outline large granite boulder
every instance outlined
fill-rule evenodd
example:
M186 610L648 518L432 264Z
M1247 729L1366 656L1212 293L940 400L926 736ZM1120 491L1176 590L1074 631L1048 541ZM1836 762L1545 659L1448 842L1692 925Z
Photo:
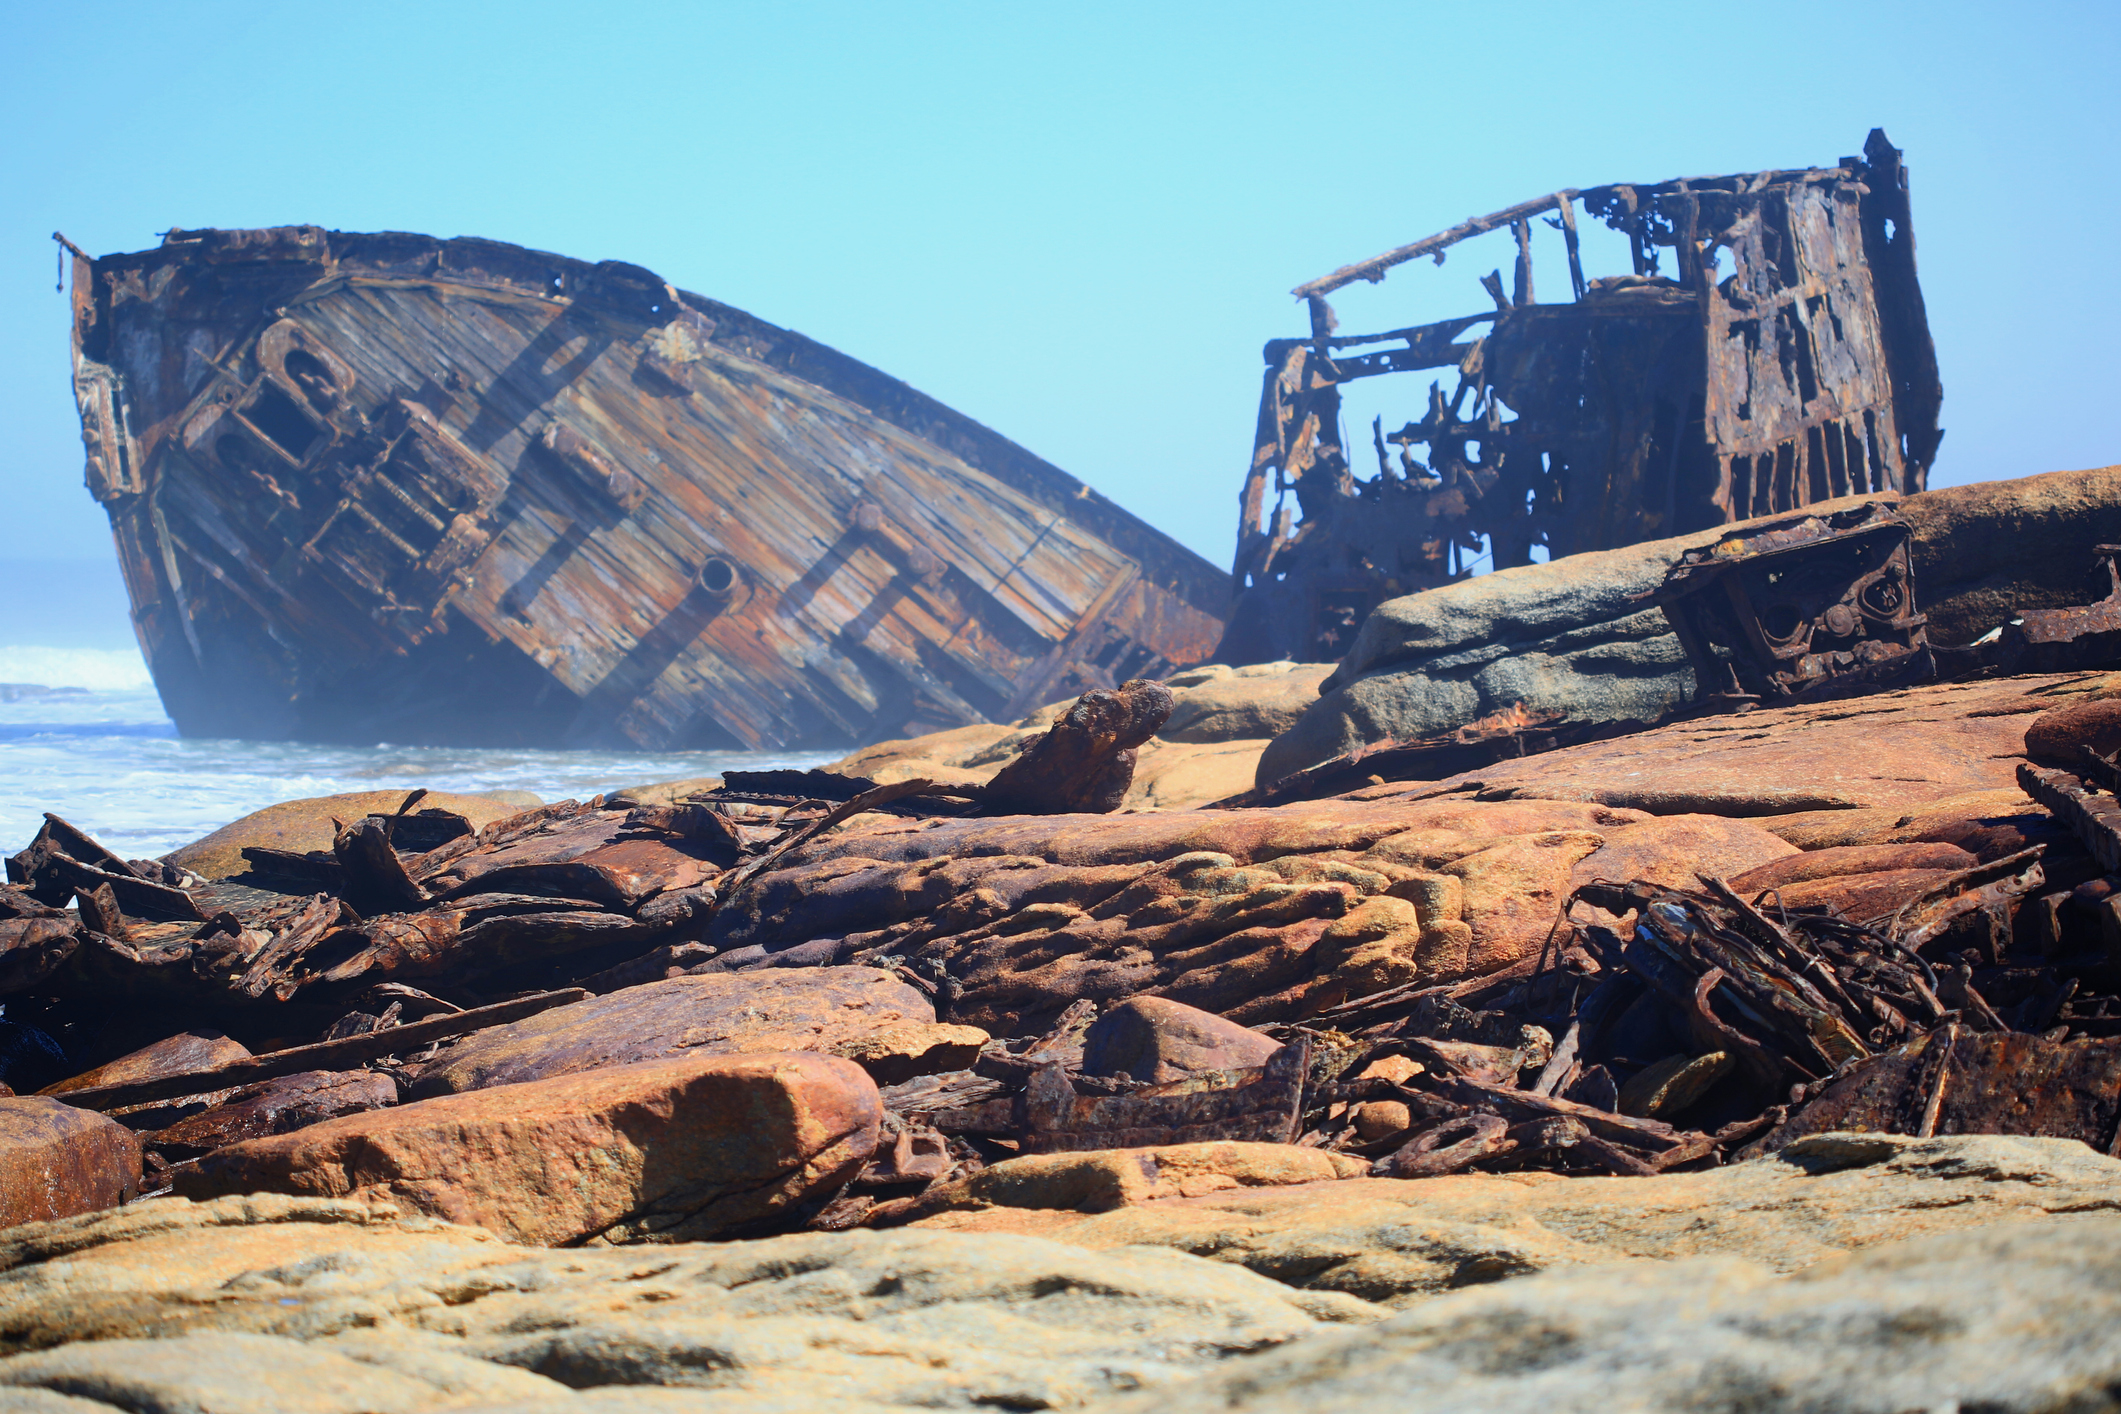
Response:
M1321 699L1262 753L1257 778L1261 785L1369 742L1441 734L1513 704L1567 712L1574 721L1650 720L1690 697L1693 675L1662 611L1642 601L1686 550L1710 543L1738 527L1725 528L1505 570L1383 603L1365 620L1343 662L1320 684ZM1820 512L1879 500L1893 503L1911 521L1917 592L1934 643L1965 644L2006 620L2012 609L2086 602L2095 595L2089 575L2092 545L2121 540L2121 466L1957 487L1907 496L1854 498L1818 503Z
M850 1061L805 1053L697 1057L620 1066L341 1116L289 1133L217 1149L176 1179L179 1192L194 1199L264 1191L314 1197L390 1199L430 1216L489 1228L518 1241L548 1245L711 1237L742 1230L843 1185L872 1157L883 1110L874 1081Z

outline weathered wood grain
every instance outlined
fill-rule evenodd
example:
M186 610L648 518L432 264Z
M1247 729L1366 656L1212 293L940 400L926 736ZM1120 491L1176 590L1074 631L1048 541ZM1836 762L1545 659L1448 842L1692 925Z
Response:
M493 242L276 230L173 232L161 249L77 265L76 385L150 663L180 729L233 735L621 743L653 748L855 742L1019 714L1028 690L1057 697L1206 659L1218 637L1228 578L1052 467L899 383L824 347L614 261L596 266Z

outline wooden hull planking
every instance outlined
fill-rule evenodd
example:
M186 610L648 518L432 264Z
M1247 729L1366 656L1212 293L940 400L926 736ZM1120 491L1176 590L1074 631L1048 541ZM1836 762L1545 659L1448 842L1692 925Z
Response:
M619 262L594 265L489 241L286 229L172 232L157 251L74 261L74 357L91 492L109 512L141 644L167 708L185 735L401 743L756 749L837 746L1016 716L1041 702L1206 660L1221 635L1230 579L1213 566L1008 440L858 361Z

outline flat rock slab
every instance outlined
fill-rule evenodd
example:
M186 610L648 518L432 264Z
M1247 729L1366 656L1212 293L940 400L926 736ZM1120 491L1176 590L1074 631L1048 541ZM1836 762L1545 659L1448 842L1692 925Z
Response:
M477 1033L446 1050L422 1069L409 1093L417 1099L678 1056L783 1051L833 1051L909 1025L935 1022L934 1008L920 992L880 970L863 966L683 976L623 989Z
M1709 866L1736 873L1794 850L1753 823L1702 816L1677 821L1585 801L1479 801L1455 794L1432 799L1328 800L1249 810L913 821L866 815L806 846L732 896L715 916L707 940L725 951L709 965L784 970L894 958L949 982L948 1019L1009 1036L1040 1029L1078 998L1107 1004L1154 995L1249 1025L1301 1019L1341 1002L1418 980L1447 982L1507 966L1541 947L1579 873L1691 881L1691 869Z
M78 1109L52 1098L0 1096L0 1228L81 1214L115 1206L139 1194L142 1154L139 1141L124 1125L92 1111Z
M1524 1269L1499 1262L1465 1274L1476 1290L1443 1291L1396 1314L1351 1296L1267 1281L1210 1241L1203 1254L1117 1245L1098 1251L1033 1236L906 1229L623 1250L526 1248L379 1203L262 1196L154 1203L0 1234L0 1407L50 1410L231 1409L316 1414L439 1409L772 1411L1063 1407L1115 1414L1404 1408L1512 1414L1696 1411L2095 1410L2121 1378L2121 1221L2101 1199L2116 1166L2077 1147L2033 1141L1896 1141L1856 1135L1818 1139L1809 1164L1767 1181L1749 1164L1750 1203L1675 1202L1669 1186L1718 1177L1559 1180L1501 1190L1585 1189L1574 1238L1601 1263L1495 1281ZM1125 1217L1377 1189L1360 1180L1151 1205L1077 1222L1110 1225ZM1425 1240L1420 1212L1401 1208L1403 1234L1376 1247L1400 1251ZM1464 1179L1390 1184L1435 1193ZM1650 1197L1633 1219L1624 1194ZM1309 1274L1292 1252L1290 1282Z
M1829 847L1791 855L1731 876L1727 880L1735 891L1746 894L1811 880L1910 869L1965 870L1979 862L1974 855L1955 845L1937 842Z
M1174 1389L1098 1404L1099 1414L1352 1414L1410 1407L1409 1390L1425 1414L1605 1414L1609 1411L1745 1410L1760 1414L1852 1414L1901 1410L1982 1410L2003 1414L2110 1409L2121 1374L2121 1293L2111 1276L2121 1257L2121 1220L2109 1217L2071 1225L2015 1225L1888 1244L1783 1280L1759 1264L1729 1258L1551 1275L1440 1299L1355 1335L1323 1335Z
M85 1402L30 1408L227 1409L333 1414L442 1408L591 1410L606 1387L624 1408L752 1411L1078 1408L1129 1389L1162 1389L1227 1360L1385 1314L1351 1297L1293 1290L1235 1266L1168 1251L1096 1252L1034 1238L915 1232L824 1234L626 1250L540 1250L404 1213L392 1204L260 1196L196 1203L166 1199L103 1217L20 1229L0 1241L0 1408L12 1391L61 1391Z
M1588 800L1663 815L1697 813L1738 817L1765 817L1812 811L1874 808L1910 811L1927 803L1970 792L2014 788L2028 716L2105 688L2107 674L2029 676L1959 684L1930 685L1855 699L1701 719L1489 766L1432 784L1394 783L1349 793L1347 799L1419 798L1457 792L1488 799Z
M923 1197L931 1201L972 1208L987 1206L1103 1212L1165 1197L1192 1196L1242 1188L1281 1186L1341 1180L1369 1173L1370 1161L1298 1145L1239 1141L1208 1141L1152 1147L1030 1155L1002 1161Z
M2075 1141L2001 1136L1962 1136L1924 1140L1888 1135L1817 1135L1768 1158L1699 1173L1638 1178L1571 1178L1550 1174L1464 1175L1414 1180L1364 1179L1156 1200L1097 1215L1011 1208L939 1215L916 1224L923 1229L1037 1234L1090 1247L1169 1246L1230 1262L1309 1288L1339 1291L1390 1305L1406 1305L1458 1287L1562 1267L1639 1258L1734 1257L1785 1273L1881 1243L1997 1223L2076 1223L2121 1213L2121 1165Z
M616 1067L339 1117L290 1134L244 1142L214 1152L176 1180L179 1191L192 1198L256 1192L395 1200L420 1213L489 1228L518 1241L543 1244L707 1237L740 1230L847 1182L872 1155L883 1112L875 1085L853 1062L812 1054L705 1056Z

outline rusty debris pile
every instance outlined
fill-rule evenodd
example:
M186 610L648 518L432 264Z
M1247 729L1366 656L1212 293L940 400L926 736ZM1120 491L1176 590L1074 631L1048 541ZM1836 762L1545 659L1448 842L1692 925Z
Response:
M1511 1171L1639 1177L1745 1161L1830 1131L2066 1137L2121 1156L2121 674L2121 535L2086 525L2121 502L2121 480L1938 509L1916 499L1942 434L1900 152L1881 133L1833 167L1554 192L1304 284L1310 337L1271 342L1232 583L1023 449L831 350L617 262L592 265L489 242L316 230L172 231L159 251L75 262L74 355L91 491L109 514L156 685L181 729L241 737L746 747L875 742L834 769L743 771L522 809L424 792L285 803L160 860L127 860L56 813L7 864L0 900L0 1228L141 1201L268 1193L370 1202L548 1247L959 1223L988 1207L1098 1209L1239 1185ZM1507 229L1517 262L1480 280L1493 310L1372 335L1340 335L1327 295ZM1370 427L1376 476L1357 478L1339 419L1354 379L1445 371L1401 428ZM1982 527L2032 524L2049 534L2039 577L1968 554ZM1577 210L1627 237L1631 273L1587 275ZM1533 223L1559 233L1571 299L1536 297ZM1498 569L1595 549L1616 553L1456 587L1482 546ZM2103 600L2072 606L2066 577L2091 543Z
M520 1088L716 1045L742 1052L835 1048L876 1098L866 1147L756 1221L827 1229L900 1224L986 1201L989 1168L1036 1155L1229 1141L1313 1149L1343 1172L1405 1178L1520 1168L1625 1176L1728 1162L1827 1129L2058 1134L2111 1150L2121 1139L2121 766L2070 729L2033 728L2019 781L2053 828L1966 826L1949 842L1906 844L1840 894L1804 896L1806 882L1856 865L1802 852L1689 887L1596 877L1571 889L1540 941L1506 966L1473 965L1467 923L1442 921L1439 878L1387 862L1407 847L1230 868L1226 852L1067 867L993 853L1029 829L1070 832L1124 795L1130 748L1170 710L1157 683L1088 694L993 787L941 791L920 779L882 787L820 772L760 772L666 806L600 798L533 809L480 828L412 792L396 810L342 823L328 853L247 847L245 875L211 882L154 861L125 861L56 816L9 864L0 902L0 983L8 1076L75 1109L114 1115L137 1139L142 1187L206 1195L254 1186L297 1137L368 1115L466 1103L496 1084ZM1324 906L1342 968L1307 981L1273 960ZM1420 916L1415 975L1373 972L1362 943ZM1254 808L1195 816L1240 830L1319 829ZM822 846L866 818L872 841L837 865ZM878 886L905 901L896 924L859 901ZM1175 970L1125 973L1146 946ZM1185 817L1131 817L1168 835ZM77 1074L72 1056L115 1057Z

